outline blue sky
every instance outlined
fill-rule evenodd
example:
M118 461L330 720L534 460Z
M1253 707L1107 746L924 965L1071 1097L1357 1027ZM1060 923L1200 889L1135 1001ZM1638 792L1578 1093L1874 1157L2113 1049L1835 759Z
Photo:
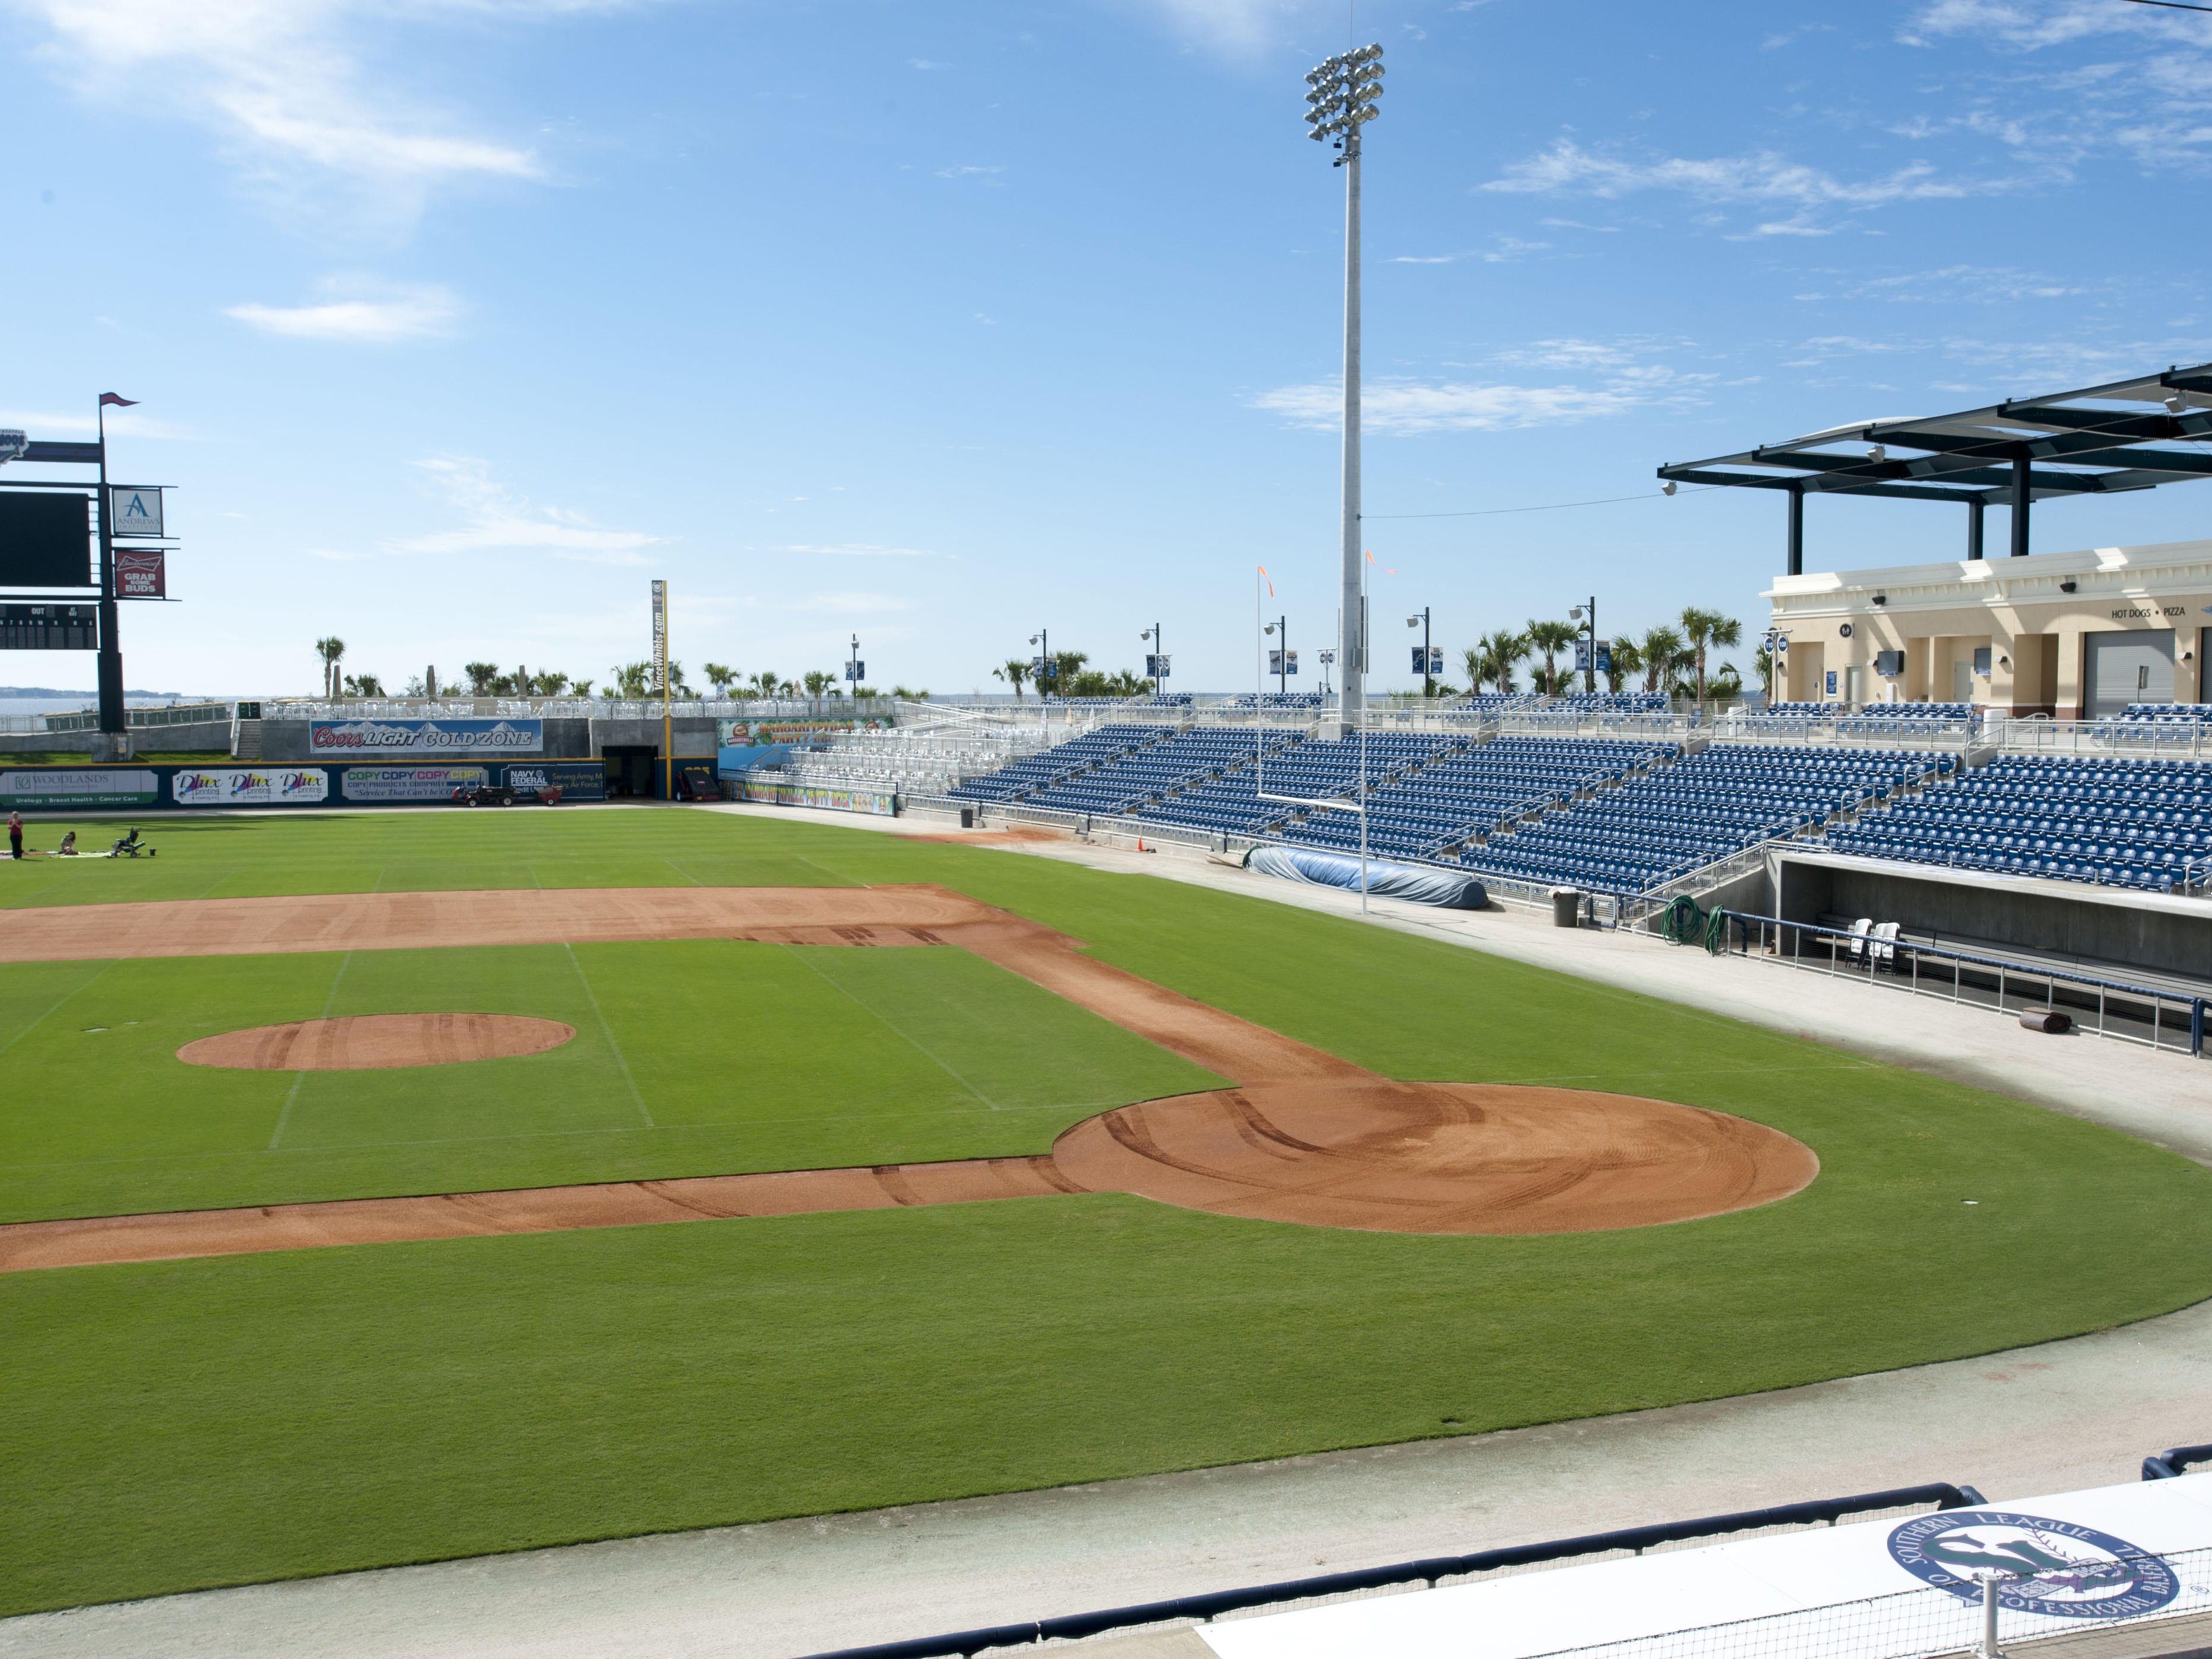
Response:
M1255 565L1267 565L1307 665L1334 623L1341 177L1302 135L1303 70L1347 41L1346 6L1285 0L0 0L0 229L9 305L0 335L0 424L78 436L104 389L144 400L112 427L121 477L174 484L172 605L126 611L130 684L230 694L308 690L325 632L388 684L478 657L596 676L647 651L648 580L672 582L677 655L787 673L835 665L858 630L873 681L970 690L1040 626L1109 667L1138 663L1139 629L1162 623L1185 690L1250 684ZM1919 0L1863 7L1600 0L1358 0L1356 36L1385 44L1389 94L1368 137L1368 540L1382 564L1377 618L1430 605L1446 647L1597 594L1608 635L1701 603L1761 625L1759 592L1782 558L1782 503L1743 491L1486 518L1396 518L1650 492L1654 467L1856 419L1929 412L2212 357L2204 186L2212 154L2212 17L2105 0ZM1808 513L1809 568L1957 556L1963 508L1823 501ZM2210 487L2040 510L2038 550L2203 536ZM0 680L90 685L89 658L12 654ZM1405 684L1400 622L1376 631L1382 685Z

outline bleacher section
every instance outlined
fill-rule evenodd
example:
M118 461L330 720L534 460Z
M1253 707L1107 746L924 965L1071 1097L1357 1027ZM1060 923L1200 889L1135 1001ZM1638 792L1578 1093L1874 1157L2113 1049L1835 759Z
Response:
M1271 692L1261 694L1242 694L1230 700L1227 707L1240 709L1264 708L1273 710L1318 710L1322 705L1322 695L1317 692Z
M2212 722L2212 704L2195 703L2191 704L2130 704L2117 719L2125 724L2178 724L2185 726Z
M1040 788L1023 799L1024 805L1101 816L1120 816L1197 781L1215 777L1253 759L1253 737L1220 728L1201 728L1145 744L1095 767Z
M2161 893L2202 884L2212 851L2212 763L2004 756L1893 810L1828 832L1827 845L1836 851L1911 863L2112 884Z
M2160 892L2201 888L2212 873L2212 761L2008 756L1968 771L1955 753L1929 749L1717 743L1685 759L1678 744L1518 735L1484 742L1462 735L1370 732L1365 749L1370 788L1367 846L1378 857L1429 861L1523 882L1645 893L1777 836L1817 835L1835 851L1913 864L2110 884ZM1356 812L1299 805L1299 800L1352 799L1362 768L1358 740L1310 740L1298 732L1115 723L957 786L954 797L1334 849L1357 848L1361 823ZM1914 734L1914 716L1876 716L1901 738ZM1954 718L1958 705L1888 705L1938 711L1931 719Z
M1668 714L1670 705L1665 693L1627 693L1579 694L1558 697L1547 705L1545 711L1581 714Z
M1430 763L1376 790L1370 801L1370 845L1391 855L1440 860L1475 836L1487 836L1534 812L1567 804L1578 792L1604 787L1679 752L1677 744L1605 740L1584 741L1510 737L1462 751L1442 753ZM1311 820L1282 832L1283 839L1334 846L1358 844L1358 821L1347 815L1334 833Z
M1868 702L1854 712L1853 718L1860 720L1892 720L1906 722L1917 721L1960 722L1972 720L1976 707L1970 702Z
M954 798L986 801L1007 801L1055 782L1062 778L1121 756L1145 744L1156 742L1171 733L1170 726L1107 725L994 772L967 781L947 793Z
M1827 751L1801 747L1716 744L1700 753L1462 854L1469 867L1522 880L1629 891L1646 891L1771 838L1826 824L1832 814L1887 797L1906 785L1955 766L1955 757L1928 751L1887 750Z

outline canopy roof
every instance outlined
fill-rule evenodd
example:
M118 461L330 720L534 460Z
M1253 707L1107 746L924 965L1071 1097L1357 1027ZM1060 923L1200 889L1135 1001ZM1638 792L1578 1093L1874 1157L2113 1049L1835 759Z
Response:
M2029 499L2148 489L2212 476L2212 452L2199 447L2212 438L2212 363L2077 390L2013 400L1959 413L1913 419L1885 419L1841 427L1703 461L1662 465L1661 479L1700 484L1885 497L2001 505L2016 504L2022 483Z

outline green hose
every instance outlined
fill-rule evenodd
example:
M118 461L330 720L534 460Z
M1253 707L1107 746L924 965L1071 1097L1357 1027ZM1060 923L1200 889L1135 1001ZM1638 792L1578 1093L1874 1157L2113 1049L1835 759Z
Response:
M1709 913L1705 943L1709 955L1725 954L1727 947L1727 927L1729 915L1725 909L1717 908Z
M1662 934L1669 943L1679 945L1688 945L1700 939L1705 922L1705 915L1690 896L1684 895L1674 899L1663 915Z

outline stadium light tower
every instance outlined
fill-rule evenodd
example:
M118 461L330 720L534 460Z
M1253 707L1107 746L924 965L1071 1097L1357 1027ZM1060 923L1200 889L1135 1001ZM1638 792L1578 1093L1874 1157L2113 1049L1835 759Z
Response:
M1382 46L1370 44L1328 58L1306 75L1309 135L1316 143L1329 138L1340 153L1333 165L1346 167L1345 295L1341 523L1341 618L1340 623L1337 722L1347 732L1360 716L1364 703L1364 661L1361 637L1360 283L1361 129L1378 114L1376 101L1382 93Z

